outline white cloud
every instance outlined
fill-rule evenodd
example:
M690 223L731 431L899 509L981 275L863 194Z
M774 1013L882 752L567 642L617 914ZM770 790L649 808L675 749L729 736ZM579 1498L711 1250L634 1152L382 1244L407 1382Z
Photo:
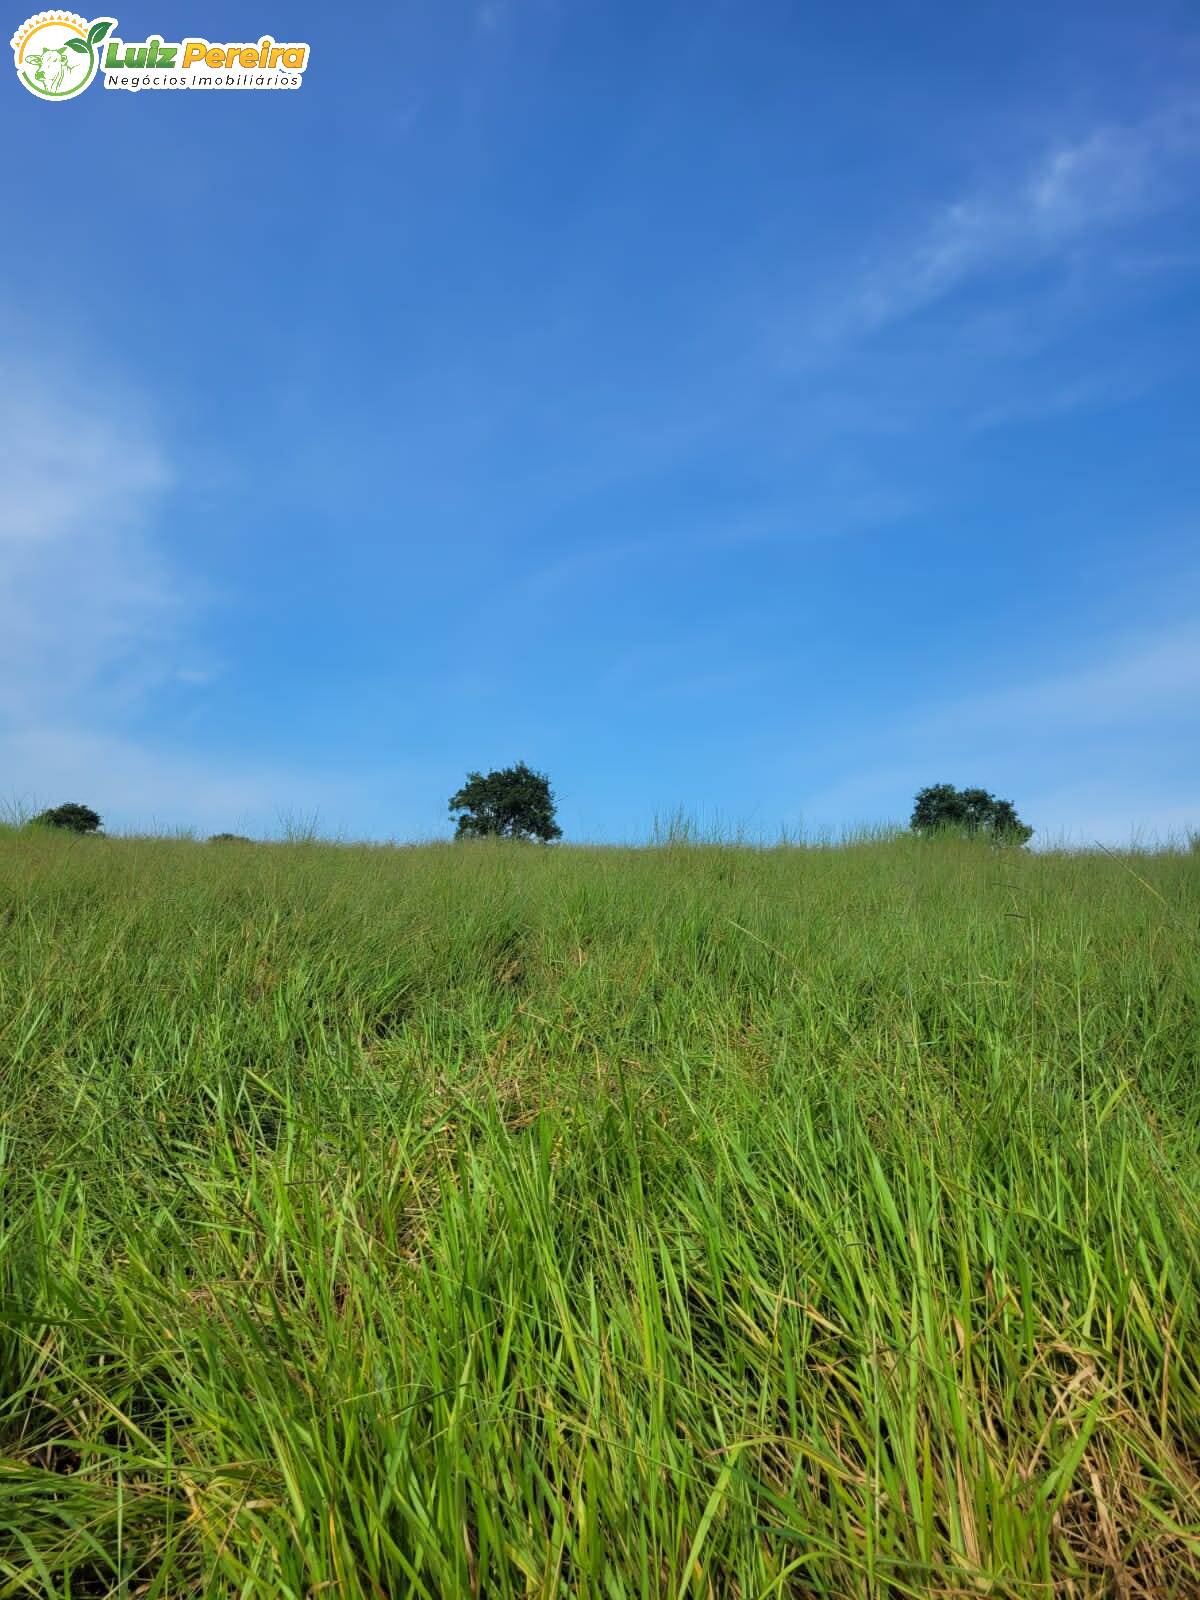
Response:
M0 539L4 544L41 543L71 535L84 515L104 525L128 526L139 518L148 497L168 486L171 475L164 457L139 418L110 409L107 399L90 408L66 401L32 373L9 367L0 374Z
M135 831L169 831L186 827L202 832L230 830L259 834L277 832L286 814L321 818L321 828L336 827L354 792L354 784L259 763L225 763L158 748L115 734L64 725L0 730L0 772L27 775L27 781L4 800L27 811L73 799L97 806L108 825Z
M186 755L160 736L132 738L123 727L129 715L153 712L157 690L201 693L216 673L198 633L206 599L203 581L168 559L157 531L176 480L170 454L137 397L77 376L50 385L17 365L0 365L0 783L0 801L30 807L77 799L94 806L117 827L278 830L281 807L336 823L351 786L337 779L228 758Z
M167 457L135 406L99 389L89 402L81 386L53 389L27 371L7 365L0 374L0 715L23 722L91 694L126 692L134 679L171 672L170 647L185 609L183 589L147 536L147 524L173 479Z
M1021 810L1040 820L1035 842L1041 849L1058 845L1087 848L1098 843L1110 847L1152 848L1174 842L1183 842L1200 827L1200 804L1181 797L1179 787L1154 777L1121 781L1119 777L1107 774L1104 780L1053 786L1031 793Z

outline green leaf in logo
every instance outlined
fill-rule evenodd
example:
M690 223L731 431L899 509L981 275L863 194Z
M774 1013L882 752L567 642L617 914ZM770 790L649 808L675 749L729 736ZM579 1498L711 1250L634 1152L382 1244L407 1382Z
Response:
M112 19L94 22L87 33L87 43L94 47L103 39L113 26Z
M66 47L80 53L89 53L89 46L81 39L72 37L66 41Z

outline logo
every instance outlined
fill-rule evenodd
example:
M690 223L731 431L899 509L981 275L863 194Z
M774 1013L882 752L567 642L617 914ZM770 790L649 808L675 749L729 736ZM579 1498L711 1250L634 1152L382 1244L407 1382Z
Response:
M24 86L37 97L53 101L75 98L101 73L105 89L137 91L144 89L292 89L300 87L309 61L309 45L303 42L280 43L265 34L252 43L215 43L199 37L171 43L156 35L139 42L127 42L115 35L116 19L107 16L89 22L72 12L43 12L27 20L11 39L17 73Z
M114 18L99 18L90 23L78 15L61 11L41 12L26 21L11 40L17 73L26 88L41 99L66 100L81 94L91 83L100 67L100 44L115 25Z

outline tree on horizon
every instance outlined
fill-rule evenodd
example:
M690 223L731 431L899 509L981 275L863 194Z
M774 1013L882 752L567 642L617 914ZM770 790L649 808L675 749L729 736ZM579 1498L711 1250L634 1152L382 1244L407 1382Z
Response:
M449 800L449 813L457 818L456 839L498 837L546 842L561 838L563 832L556 822L554 798L547 775L533 771L524 761L507 768L494 770L485 775L469 771L465 784Z
M927 835L941 831L956 831L971 835L985 834L999 841L1024 844L1035 830L1020 819L1011 801L998 799L982 788L957 789L951 784L942 783L925 787L916 795L910 825L914 832Z
M102 825L102 819L98 813L86 805L70 802L43 811L30 819L34 825L62 829L83 835L98 832Z

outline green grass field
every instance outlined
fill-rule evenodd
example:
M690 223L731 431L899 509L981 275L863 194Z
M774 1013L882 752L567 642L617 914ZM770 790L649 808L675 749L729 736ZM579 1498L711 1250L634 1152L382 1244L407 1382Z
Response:
M254 846L83 839L10 829L0 839L0 1596L399 1596L1195 1596L1200 1594L1200 855L1046 855L901 839L835 849Z

